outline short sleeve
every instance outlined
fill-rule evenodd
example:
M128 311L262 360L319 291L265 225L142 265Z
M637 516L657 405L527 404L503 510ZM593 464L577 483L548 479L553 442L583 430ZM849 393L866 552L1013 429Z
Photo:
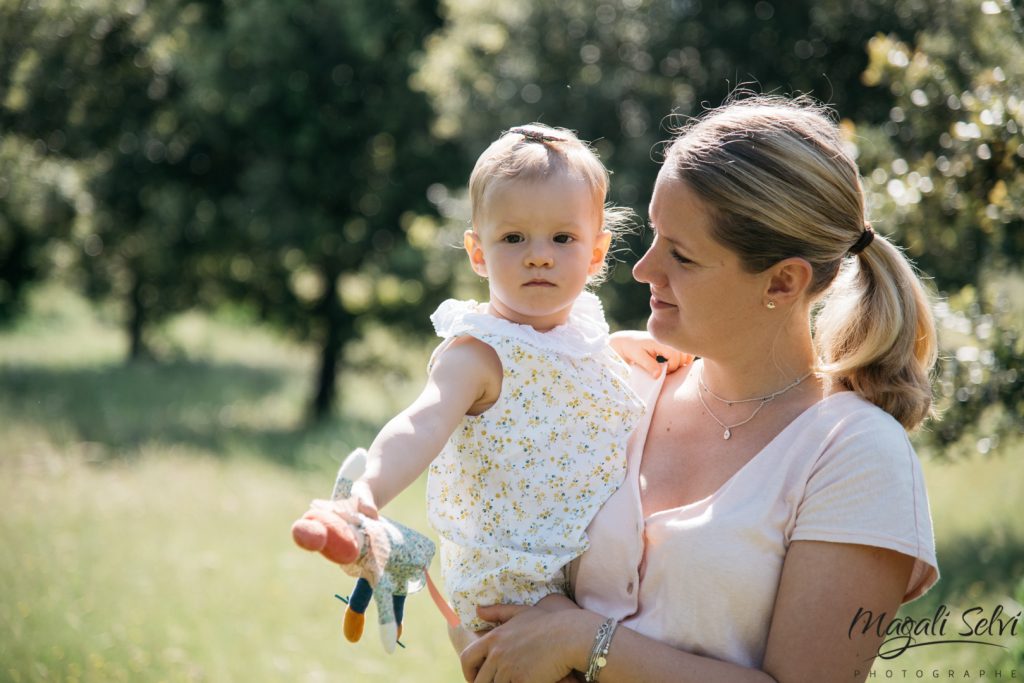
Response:
M920 464L903 428L887 414L874 406L865 406L840 422L834 430L809 475L803 497L798 507L790 541L809 540L859 544L889 549L914 557L915 563L903 600L907 602L921 596L938 578L930 510Z

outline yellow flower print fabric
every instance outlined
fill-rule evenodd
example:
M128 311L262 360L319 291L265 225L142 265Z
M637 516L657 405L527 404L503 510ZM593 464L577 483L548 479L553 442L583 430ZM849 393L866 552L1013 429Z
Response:
M459 335L472 335L494 348L503 365L502 389L497 402L480 416L466 416L428 471L428 515L440 538L442 572L450 599L463 624L476 631L489 625L475 615L475 606L502 603L532 604L551 593L566 593L564 567L589 547L585 531L596 511L624 480L627 439L643 413L643 404L626 383L628 369L608 345L608 328L597 296L585 292L576 301L567 323L544 333L488 314L484 303L450 300L443 303L431 318L438 335L445 338L434 357Z

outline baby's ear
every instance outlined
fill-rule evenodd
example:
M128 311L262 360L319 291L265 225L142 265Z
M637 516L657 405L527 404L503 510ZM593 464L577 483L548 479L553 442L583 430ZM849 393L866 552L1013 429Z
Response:
M481 241L478 233L471 229L464 232L464 247L469 257L473 271L478 275L482 277L487 277L487 270Z
M612 233L606 230L601 230L596 238L588 271L588 275L595 275L601 270L611 243Z

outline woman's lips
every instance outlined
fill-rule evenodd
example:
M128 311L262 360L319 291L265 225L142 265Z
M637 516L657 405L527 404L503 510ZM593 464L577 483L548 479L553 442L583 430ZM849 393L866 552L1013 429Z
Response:
M676 306L663 301L652 295L650 299L650 306L652 310L662 310L667 309L676 308Z

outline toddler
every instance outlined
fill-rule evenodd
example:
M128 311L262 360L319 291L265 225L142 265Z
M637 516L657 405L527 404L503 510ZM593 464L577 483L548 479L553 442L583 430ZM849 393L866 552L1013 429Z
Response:
M586 528L600 506L623 481L627 438L645 408L627 384L627 367L611 348L600 302L585 286L602 275L614 230L621 228L628 212L605 206L609 174L593 152L571 132L532 124L510 130L491 145L478 160L471 175L472 229L465 232L464 243L473 270L489 282L489 302L446 300L430 318L442 341L430 358L428 383L415 402L386 425L369 448L366 474L354 487L362 512L372 516L428 468L428 515L440 538L442 575L453 606L463 625L478 631L489 625L476 616L475 606L502 603L533 604L550 593L566 593L564 567L587 548ZM670 370L684 361L679 353L634 336L623 339L621 351L648 367L656 353L669 358Z

